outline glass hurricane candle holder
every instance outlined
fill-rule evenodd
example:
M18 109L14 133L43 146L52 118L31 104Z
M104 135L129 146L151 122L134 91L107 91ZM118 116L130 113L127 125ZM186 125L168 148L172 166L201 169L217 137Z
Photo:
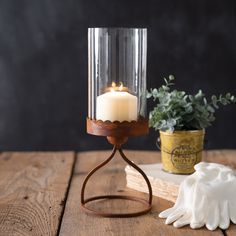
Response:
M91 171L85 179L81 191L81 203L82 207L86 212L105 217L129 217L141 215L146 213L151 210L152 196L152 191L150 183L147 177L143 171L126 157L121 147L127 141L129 136L136 136L148 134L148 121L146 118L146 65L147 39L147 29L117 28L88 28L88 88L89 92L88 105L87 130L89 134L107 137L108 142L113 145L113 150L110 157ZM121 195L105 195L84 199L86 185L90 177L99 169L108 163L114 156L117 151L119 152L124 161L125 161L139 172L143 177L147 184L149 192L149 199L147 200L131 196ZM88 207L87 203L101 199L123 199L135 201L143 204L145 208L142 211L118 213L97 211Z

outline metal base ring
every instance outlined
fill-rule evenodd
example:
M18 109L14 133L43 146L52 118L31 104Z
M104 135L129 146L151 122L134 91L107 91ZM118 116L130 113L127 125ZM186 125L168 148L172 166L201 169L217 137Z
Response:
M114 145L113 150L110 156L104 161L89 172L84 181L82 185L81 192L81 205L82 209L86 212L97 216L108 217L133 217L142 215L150 211L151 210L152 200L152 190L150 182L148 178L144 172L136 165L126 157L122 150L120 146L118 146ZM141 198L133 197L135 196L119 195L105 195L97 196L85 199L85 191L87 183L91 176L98 170L104 166L109 162L111 161L114 156L116 152L117 151L118 151L125 162L126 162L140 173L144 179L147 185L148 189L149 196L148 201ZM88 207L86 203L94 201L100 200L103 199L119 199L135 201L141 203L147 207L143 210L135 212L127 213L108 213L101 211L97 211Z
M119 218L126 217L134 217L142 215L148 213L151 209L152 206L151 205L148 201L144 199L131 196L123 195L100 195L102 196L97 196L85 199L84 202L84 204L81 204L81 206L86 213L98 216L105 217L110 217L114 218L119 217ZM145 207L146 208L140 211L125 213L114 213L98 211L95 210L86 206L86 202L87 203L95 201L100 200L103 199L117 199L128 200L138 202L144 205Z

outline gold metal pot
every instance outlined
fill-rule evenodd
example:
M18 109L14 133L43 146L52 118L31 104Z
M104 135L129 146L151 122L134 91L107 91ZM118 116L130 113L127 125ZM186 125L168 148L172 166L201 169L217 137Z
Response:
M202 160L202 153L204 140L205 130L194 130L192 131L174 131L173 133L160 131L161 153L162 158L163 170L171 173L180 174L190 174L194 172L194 165L198 163Z

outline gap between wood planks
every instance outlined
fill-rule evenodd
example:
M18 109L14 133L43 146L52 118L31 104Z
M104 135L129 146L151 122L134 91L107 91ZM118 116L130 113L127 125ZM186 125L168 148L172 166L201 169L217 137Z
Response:
M73 164L71 170L70 177L68 183L67 190L66 188L65 198L64 198L62 210L58 225L57 231L56 234L58 236L60 235L60 233L62 222L64 215L67 201L70 189L71 184L73 177L75 166L77 159L77 152L74 151L73 154Z

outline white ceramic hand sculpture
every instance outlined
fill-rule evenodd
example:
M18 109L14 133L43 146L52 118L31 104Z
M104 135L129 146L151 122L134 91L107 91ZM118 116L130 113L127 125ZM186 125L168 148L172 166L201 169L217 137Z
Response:
M192 229L199 228L205 225L210 230L215 230L218 226L222 229L229 228L230 220L236 225L236 172L230 168L221 164L201 162L194 167L196 172L189 176L181 183L178 197L174 206L158 214L160 218L166 218L166 224L170 224L174 222L174 227L181 227L189 224Z

